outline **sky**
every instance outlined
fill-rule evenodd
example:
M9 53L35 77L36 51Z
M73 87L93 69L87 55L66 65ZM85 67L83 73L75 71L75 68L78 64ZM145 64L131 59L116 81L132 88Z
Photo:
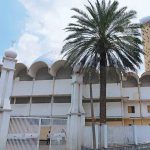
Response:
M16 51L18 55L18 61L30 65L33 61L39 57L47 57L53 61L62 58L62 56L60 56L60 52L64 43L63 42L66 36L64 29L71 20L70 16L74 13L70 9L74 7L81 8L79 9L84 9L84 4L87 4L87 0L1 0L0 3L0 45L0 57L4 56L3 55L5 50L12 49ZM133 9L137 11L137 19L134 21L138 22L142 18L150 15L149 7L150 5L150 0L118 0L120 3L120 7L125 6L129 9ZM141 71L144 71L143 65ZM91 0L92 3L95 0Z

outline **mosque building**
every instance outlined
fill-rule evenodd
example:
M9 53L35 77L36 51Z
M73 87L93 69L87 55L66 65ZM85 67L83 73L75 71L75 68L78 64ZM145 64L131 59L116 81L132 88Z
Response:
M80 91L76 91L72 90L72 78L73 72L71 66L66 66L66 60L58 60L54 62L51 61L47 58L39 58L32 63L30 67L27 67L26 64L20 63L16 63L13 84L13 88L10 101L11 101L11 117L24 117L28 118L37 117L42 119L46 118L50 118L67 119L69 110L71 107L71 99L72 95L76 95L76 92L80 92L83 108L85 112L85 125L87 126L91 125L91 121L90 92L90 88L88 76L85 72L82 77ZM149 40L148 36L150 31L149 22L144 22L145 29L143 29L144 49L146 54L145 59L146 72L145 72L139 77L136 73L128 72L126 77L123 77L118 73L113 70L109 70L107 74L107 124L112 126L119 125L150 125L150 59L149 55L150 49ZM100 95L99 82L99 75L96 71L92 76L92 87L94 103L94 114L97 122L99 122L99 99ZM41 128L41 139L45 139L49 129L46 125Z

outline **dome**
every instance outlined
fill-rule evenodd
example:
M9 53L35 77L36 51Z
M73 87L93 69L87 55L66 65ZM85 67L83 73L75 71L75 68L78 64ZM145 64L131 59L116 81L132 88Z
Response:
M5 52L5 57L11 58L15 59L17 57L17 53L13 51L9 50Z

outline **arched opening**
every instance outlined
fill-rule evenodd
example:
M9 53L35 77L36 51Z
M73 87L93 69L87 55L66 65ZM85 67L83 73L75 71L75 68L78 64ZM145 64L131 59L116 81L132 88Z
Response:
M125 87L138 87L138 81L136 77L132 75L128 74L130 75L127 75L126 79L122 81L122 86Z
M29 69L29 75L33 77L34 78L36 79L34 80L49 80L53 79L52 75L50 73L50 67L51 65L48 61L44 60L38 60L34 62Z
M83 76L83 82L84 84L89 84L89 83L92 83L92 84L99 84L99 73L96 70L91 70L90 72L89 71L84 73L84 76ZM90 78L92 78L90 79ZM91 75L90 74L91 74ZM91 77L90 77L91 76Z
M17 63L15 67L15 69L16 69L14 74L14 78L19 78L19 81L32 81L32 77L28 75L27 66L26 66L22 63Z
M120 83L120 78L119 71L117 69L113 68L107 68L106 79L107 83Z
M140 83L141 87L150 87L150 73L145 73L141 76L140 81L141 85Z
M19 78L19 81L32 81L32 77L30 77L27 73L27 69L23 69L21 70L17 73L16 78Z
M53 78L48 72L48 67L43 67L39 69L38 69L36 73L35 80L52 80Z
M71 79L72 72L72 68L68 66L62 66L57 70L55 79Z
M54 76L55 76L55 79L71 79L72 74L72 70L71 66L67 65L66 60L59 60L55 62L54 62L51 67L50 73Z

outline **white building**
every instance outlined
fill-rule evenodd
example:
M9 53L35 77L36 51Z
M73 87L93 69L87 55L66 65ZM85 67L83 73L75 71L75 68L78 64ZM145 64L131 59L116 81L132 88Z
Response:
M71 89L72 67L64 67L65 61L63 60L59 60L53 63L46 59L41 58L36 61L28 68L25 64L19 63L16 64L16 72L15 70L13 89L11 97L12 116L29 116L52 117L57 117L66 118L70 106L71 98ZM119 74L112 78L114 73L109 71L107 78L107 123L113 125L119 125L142 124L149 125L150 123L150 73L148 72L143 73L140 79L137 74L129 73L126 79L120 80ZM84 76L83 89L82 96L83 105L86 115L86 125L90 124L90 108L89 89L89 85L86 76ZM99 89L98 76L96 73L93 77L93 88L94 106L95 116L98 122L99 114Z
M7 150L12 146L17 146L19 150L21 145L32 148L37 149L42 145L39 141L47 139L47 133L51 130L54 139L56 135L58 139L60 134L62 135L69 144L72 150L81 149L81 145L83 144L83 140L82 136L84 125L84 119L86 127L87 126L91 125L90 102L89 92L90 94L88 74L83 74L78 72L78 67L72 68L65 65L67 61L63 60L59 60L53 63L45 58L36 60L29 68L24 64L18 62L15 67L16 59L16 54L11 52L6 52L1 69L1 84L0 93L1 97L0 106L0 117L1 121L0 130L0 139L3 143L0 147L4 149L7 138ZM150 97L149 93L150 85L150 72L144 72L140 78L136 74L129 72L126 77L122 77L113 70L111 69L107 74L107 123L109 126L122 125L131 125L133 124L150 125ZM93 91L94 107L96 122L99 122L99 95L100 91L99 87L99 74L95 72L92 75L92 83ZM7 133L7 129L6 124L9 125L8 136ZM8 122L10 112L11 116L10 123ZM9 98L10 97L11 106L10 108ZM15 74L14 71L14 66L15 68ZM63 145L65 150L65 145ZM5 133L5 140L4 136Z

